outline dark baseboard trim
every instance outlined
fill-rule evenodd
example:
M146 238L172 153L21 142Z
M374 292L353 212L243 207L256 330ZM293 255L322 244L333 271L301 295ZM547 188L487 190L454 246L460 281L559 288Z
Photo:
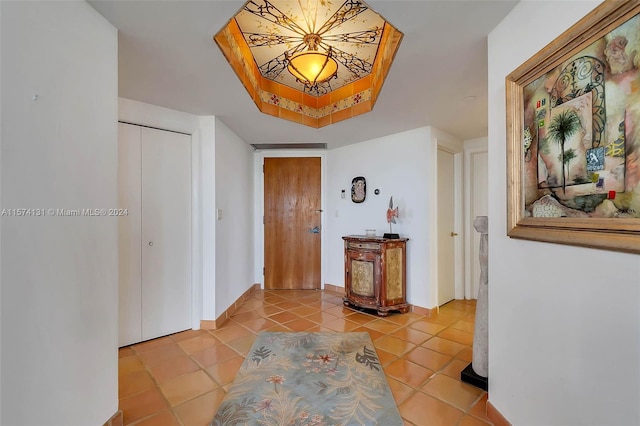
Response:
M513 426L497 409L490 401L487 401L486 405L487 417L493 424L495 426Z
M234 313L250 296L254 292L261 288L260 283L254 284L248 289L224 312L220 316L214 320L200 320L200 328L204 330L214 330L220 328Z
M426 308L415 305L409 304L409 311L428 317L434 317L438 312L438 308ZM324 289L330 291L338 293L344 294L345 290L344 287L337 286L327 283L324 284Z
M327 283L325 283L324 286L324 290L342 294L344 293L344 287L341 287Z
M123 426L123 414L122 410L118 410L108 421L104 423L104 426Z

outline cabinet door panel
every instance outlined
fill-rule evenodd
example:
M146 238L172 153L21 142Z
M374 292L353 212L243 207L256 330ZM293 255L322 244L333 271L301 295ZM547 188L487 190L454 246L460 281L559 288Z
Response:
M404 302L404 258L403 247L392 247L387 249L385 253L386 259L385 281L386 293L384 299L391 305Z
M147 128L142 128L142 282L142 339L145 340L191 328L191 138L187 135Z
M349 298L361 305L374 308L378 306L380 295L380 275L381 273L380 256L379 252L372 252L365 250L347 250L346 254L347 260L347 266L348 282L346 289Z
M119 279L119 346L125 346L142 340L141 331L141 236L140 232L141 214L140 198L141 194L141 127L132 125L119 123L118 134L118 208L127 209L127 215L118 217Z
M374 276L374 262L351 259L351 289L354 294L367 297L374 297L375 293Z

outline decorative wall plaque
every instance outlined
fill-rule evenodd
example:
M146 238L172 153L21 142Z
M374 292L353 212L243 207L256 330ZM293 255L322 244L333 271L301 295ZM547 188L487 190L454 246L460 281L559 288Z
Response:
M352 182L351 191L351 198L354 203L362 203L366 198L366 179L361 176L353 178Z

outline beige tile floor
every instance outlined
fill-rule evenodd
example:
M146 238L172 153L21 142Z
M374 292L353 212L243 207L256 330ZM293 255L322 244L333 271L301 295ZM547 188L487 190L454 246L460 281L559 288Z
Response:
M217 330L190 330L119 349L119 403L124 415L124 424L137 426L164 425L200 426L208 425L259 331L367 331L372 338L400 412L406 425L480 426L490 424L485 414L486 392L460 381L460 371L471 362L475 301L453 301L440 308L440 313L429 318L415 313L392 314L385 318L345 308L340 294L328 291L258 291L252 294L229 321Z

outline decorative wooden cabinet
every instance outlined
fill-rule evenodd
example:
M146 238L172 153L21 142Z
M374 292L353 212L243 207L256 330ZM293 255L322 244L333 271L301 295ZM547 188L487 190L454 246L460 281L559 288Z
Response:
M409 238L388 239L380 237L352 236L344 236L345 250L345 296L342 300L346 306L351 305L359 307L377 310L378 315L385 316L391 311L407 312L409 306L406 302L406 242Z

